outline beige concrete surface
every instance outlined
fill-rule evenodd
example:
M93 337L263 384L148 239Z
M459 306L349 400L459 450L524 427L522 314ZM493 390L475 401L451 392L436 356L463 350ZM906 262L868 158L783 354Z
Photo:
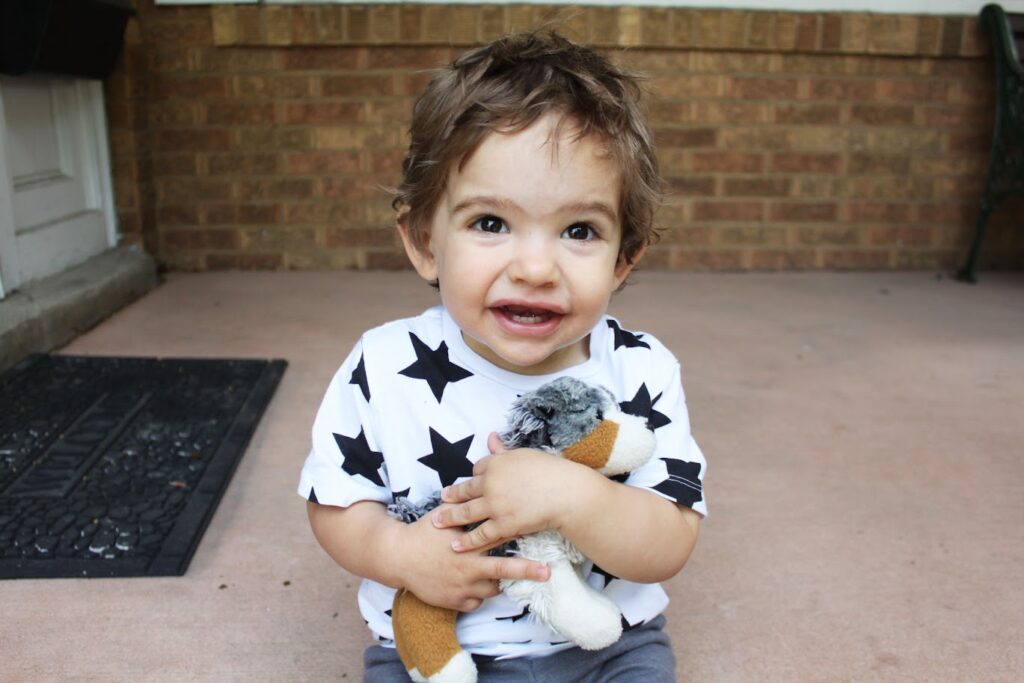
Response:
M689 566L670 583L669 627L686 681L1018 681L1024 666L1024 274L985 274L973 288L926 273L688 274L648 272L616 299L612 309L628 326L657 334L682 360L694 431L710 462L706 486L711 513ZM75 354L285 358L291 364L184 578L0 581L0 681L295 681L360 680L360 651L370 640L354 605L356 580L332 564L309 534L302 501L294 492L314 412L329 378L361 331L379 322L420 311L435 301L435 293L408 273L172 273L166 283L61 350Z

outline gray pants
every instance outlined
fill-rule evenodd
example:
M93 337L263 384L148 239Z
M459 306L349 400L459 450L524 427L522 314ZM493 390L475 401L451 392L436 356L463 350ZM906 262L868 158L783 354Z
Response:
M675 683L675 659L669 638L663 631L665 620L662 615L645 624L625 632L616 643L607 648L594 652L573 648L538 658L518 658L505 660L477 661L480 683ZM364 653L364 683L398 683L410 680L395 650L379 646L371 646Z

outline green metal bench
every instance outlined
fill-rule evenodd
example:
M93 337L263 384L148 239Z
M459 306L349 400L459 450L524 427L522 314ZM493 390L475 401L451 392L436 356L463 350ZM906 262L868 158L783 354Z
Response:
M991 37L995 55L997 94L995 124L989 165L974 237L967 260L957 274L958 279L972 283L976 282L975 265L989 215L998 203L1013 195L1024 195L1024 66L1020 60L1024 50L1024 14L1008 14L998 5L990 4L981 9L980 18L983 26ZM1024 225L1024 216L1017 216L1017 223Z

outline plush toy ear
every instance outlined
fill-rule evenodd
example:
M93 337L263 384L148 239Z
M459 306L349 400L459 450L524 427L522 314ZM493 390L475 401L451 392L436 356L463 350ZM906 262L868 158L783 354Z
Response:
M553 413L553 408L535 403L533 395L526 395L519 398L514 402L508 415L509 426L508 430L499 435L506 448L511 449L528 447L539 448L547 442L547 421Z

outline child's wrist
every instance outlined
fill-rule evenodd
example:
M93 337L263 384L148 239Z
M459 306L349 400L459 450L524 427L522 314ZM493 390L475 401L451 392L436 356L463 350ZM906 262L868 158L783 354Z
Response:
M412 525L397 520L389 519L389 523L382 526L377 542L376 555L379 559L378 567L380 582L393 588L400 589L407 588L406 581L407 573L405 567L405 559L408 555L401 550L408 547L406 537Z
M574 463L573 481L567 482L564 488L566 495L552 526L572 541L575 528L580 525L589 526L601 507L607 499L607 486L615 483L587 466Z

